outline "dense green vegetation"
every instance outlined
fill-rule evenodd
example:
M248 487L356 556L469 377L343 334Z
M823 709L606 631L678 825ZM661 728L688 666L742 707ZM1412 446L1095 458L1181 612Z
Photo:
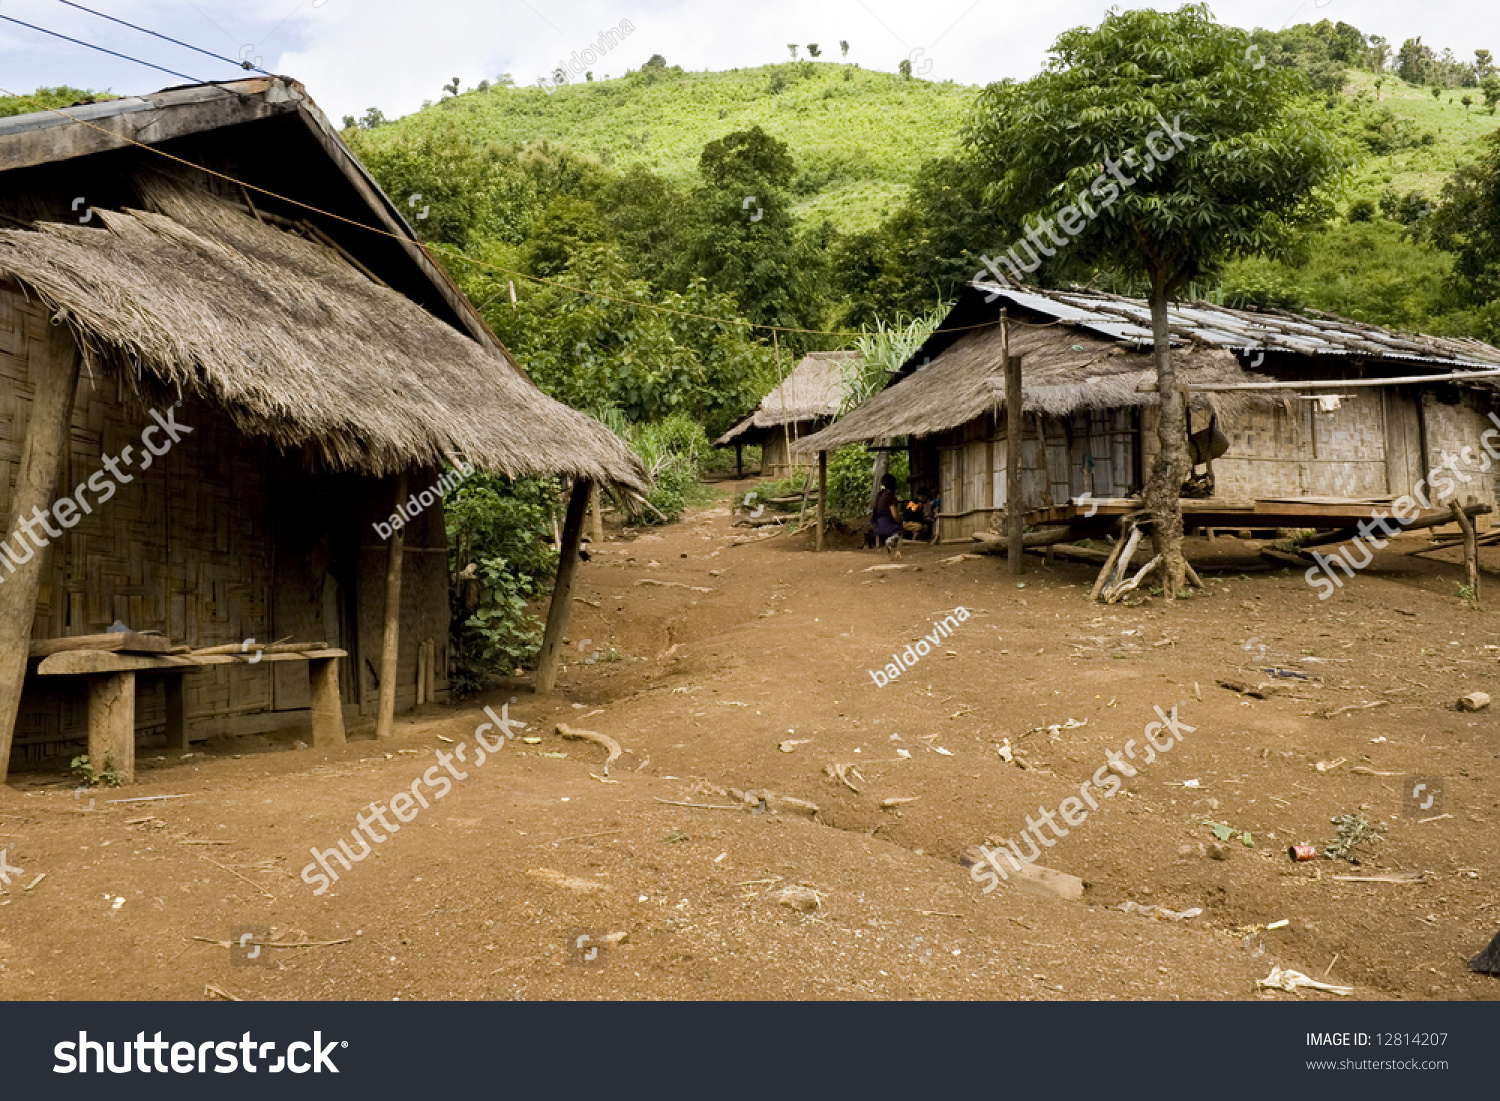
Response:
M72 106L82 103L100 102L118 98L109 93L87 91L66 86L51 88L41 88L28 95L12 96L0 96L0 118Z

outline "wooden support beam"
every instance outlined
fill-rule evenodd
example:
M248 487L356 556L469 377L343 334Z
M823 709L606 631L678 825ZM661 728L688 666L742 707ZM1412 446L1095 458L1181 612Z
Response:
M143 653L166 653L172 649L170 641L163 636L138 634L134 632L114 632L110 633L31 641L28 655L33 658L45 657L55 653L74 650L88 650Z
M90 676L88 696L88 752L91 769L98 775L111 770L126 783L133 783L135 778L135 714L136 684L134 671Z
M602 496L598 484L595 482L590 497L591 540L596 546L602 544L604 537L602 519Z
M385 595L385 604L376 731L377 738L389 737L393 732L399 653L401 592L404 540L404 527L393 532L389 540ZM392 512L396 512L394 505L404 501L408 492L408 474L403 470L396 479Z
M1004 364L1006 387L1007 444L1007 482L1006 522L1009 548L1008 555L1009 570L1012 575L1021 575L1024 571L1023 551L1024 511L1022 499L1022 442L1025 420L1023 412L1021 358L1006 354Z
M346 739L338 672L338 657L309 660L309 674L311 694L311 717L313 746L319 748L345 745Z
M817 505L817 522L816 551L822 551L824 542L827 489L827 451L818 451L818 475L819 489Z
M550 694L554 689L559 668L561 647L571 609L573 585L577 570L585 508L591 488L591 481L582 478L575 480L569 502L561 539L559 564L541 651L538 660L534 688L538 695Z
M169 655L136 654L90 651L68 651L52 655L42 660L36 670L39 675L89 675L132 671L189 673L206 666L296 662L331 657L347 657L347 652L340 649L322 649L304 652L290 652L259 655L255 653L202 655L191 654Z
M23 549L28 556L0 583L0 784L7 778L13 734L25 679L31 631L48 549L31 547L18 524L51 505L69 444L72 413L80 369L80 353L71 328L56 320L46 325L43 339L29 341L26 346L27 371L33 387L25 438L21 448L9 513L0 537L8 542L18 560Z
M1472 602L1476 608L1480 606L1480 581L1478 567L1477 542L1474 522L1466 513L1465 509L1455 503L1452 510L1453 517L1460 527L1463 537L1464 559L1466 582L1472 595Z
M183 754L189 750L189 738L186 720L185 687L182 677L177 675L170 675L164 679L166 723L166 748Z

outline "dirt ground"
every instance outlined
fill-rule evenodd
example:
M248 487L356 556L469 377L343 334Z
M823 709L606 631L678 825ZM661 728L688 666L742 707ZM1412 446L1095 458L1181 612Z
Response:
M10 883L0 886L0 999L1046 999L1293 999L1255 989L1275 964L1354 989L1353 998L1497 1000L1500 982L1464 967L1500 928L1496 710L1456 712L1460 695L1494 688L1500 619L1459 599L1456 557L1407 558L1408 539L1326 602L1296 572L1269 568L1239 539L1189 541L1209 590L1185 602L1106 606L1086 602L1096 566L1030 557L1019 581L998 557L945 562L964 547L908 547L898 569L848 536L815 555L809 535L772 534L744 543L727 506L741 483L720 483L721 500L667 529L611 536L581 568L566 667L555 695L538 699L525 684L411 715L385 743L358 736L336 751L296 748L295 735L216 740L177 760L145 752L138 785L80 793L60 774L23 774L0 792L0 839ZM1020 836L1028 817L1058 806L1173 704L1192 730L1044 852L1041 863L1086 881L1080 901L1038 896L1006 883L986 896L957 859L968 846ZM472 747L485 703L529 725L478 767L472 750L453 785L319 895L301 876L312 848L327 849L464 742ZM1289 844L1331 845L1338 815L1360 814L1384 831L1345 860L1290 861ZM870 675L960 606L970 616L898 680L879 688ZM559 721L610 736L626 750L605 777L603 749L557 736ZM1441 779L1440 803L1410 811L1407 777ZM1181 923L1119 911L1123 901L1203 912ZM1225 680L1265 689L1261 700L1219 686ZM782 892L795 886L816 892L798 908ZM1406 882L1348 880L1395 873L1422 873ZM238 961L227 943L252 931Z

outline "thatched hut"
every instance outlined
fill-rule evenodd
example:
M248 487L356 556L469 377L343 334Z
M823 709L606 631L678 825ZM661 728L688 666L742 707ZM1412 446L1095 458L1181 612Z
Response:
M135 734L180 747L211 734L267 731L317 717L358 722L448 695L449 584L440 482L445 467L571 478L568 538L576 544L589 487L600 483L628 495L644 489L644 472L620 440L599 423L540 394L295 82L264 78L0 120L0 462L0 507L8 518L0 582L0 768L65 756L111 712L120 771L133 759ZM315 642L334 678L311 682L295 644ZM58 521L33 552L22 536L37 509ZM128 627L138 646L92 644L112 627ZM284 640L289 653L251 651L252 641ZM554 609L548 639L555 651L566 609ZM565 554L560 590L576 557Z
M800 439L825 427L839 414L849 390L850 370L859 360L859 353L851 351L809 352L783 381L766 395L751 414L714 442L717 447L735 446L738 458L744 446L758 444L762 447L761 475L771 478L791 477L797 463L788 448Z
M1004 399L1003 345L1022 360L1023 508L1060 504L1083 495L1119 499L1139 492L1155 454L1157 405L1148 304L1106 294L1036 290L977 283L967 287L935 333L893 377L886 389L837 422L795 445L805 455L869 439L906 436L910 442L912 480L942 492L941 537L959 541L991 526L1006 507L1006 443L1011 421ZM1402 335L1337 318L1235 310L1199 303L1172 307L1170 319L1178 381L1190 388L1191 429L1214 425L1230 439L1228 453L1214 461L1215 498L1367 498L1406 493L1443 456L1479 442L1496 383L1448 375L1500 369L1500 351L1476 341ZM1464 486L1471 503L1495 504L1493 477Z

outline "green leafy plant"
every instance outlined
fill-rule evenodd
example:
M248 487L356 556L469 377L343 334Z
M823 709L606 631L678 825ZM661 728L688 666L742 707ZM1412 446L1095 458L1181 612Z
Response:
M1346 813L1330 819L1331 824L1335 825L1337 829L1336 841L1326 848L1323 854L1327 859L1341 859L1355 862L1353 854L1355 849L1363 844L1373 844L1379 841L1384 830L1383 826L1369 821L1357 813Z
M81 783L89 787L104 786L117 788L123 785L124 779L115 766L112 754L106 753L103 770L95 772L89 755L76 756L70 760L70 774Z

